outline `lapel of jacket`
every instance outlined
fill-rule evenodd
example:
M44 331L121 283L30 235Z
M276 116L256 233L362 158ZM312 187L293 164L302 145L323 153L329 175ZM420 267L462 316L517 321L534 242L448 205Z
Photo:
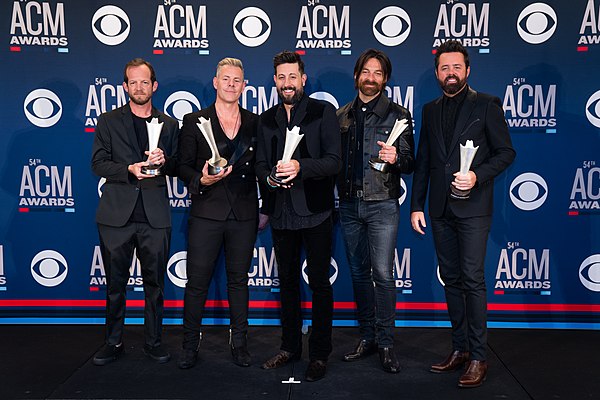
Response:
M460 136L464 133L463 131L468 120L475 106L476 96L477 98L476 92L469 87L468 92L465 99L456 122L455 128L452 139L449 153L451 154L453 150L456 146L460 139Z
M126 134L133 152L132 157L135 162L142 153L139 145L135 130L133 123L133 117L129 103L122 108L122 122L125 129Z
M437 99L435 103L435 107L433 107L433 118L434 120L432 125L434 131L434 135L438 142L444 156L448 155L447 154L446 147L444 140L442 129L442 109L443 95Z

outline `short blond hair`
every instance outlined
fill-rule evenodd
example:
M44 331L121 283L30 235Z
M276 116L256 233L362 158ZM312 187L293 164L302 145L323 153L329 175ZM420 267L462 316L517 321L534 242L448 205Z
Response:
M217 65L216 74L217 78L220 72L220 71L223 66L228 66L237 67L241 69L243 75L244 71L244 68L241 60L240 60L236 58L229 57L225 57L227 58L223 58Z

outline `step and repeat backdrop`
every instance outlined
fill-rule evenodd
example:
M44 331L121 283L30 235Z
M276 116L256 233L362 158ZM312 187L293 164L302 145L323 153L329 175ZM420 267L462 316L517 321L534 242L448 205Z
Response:
M180 122L185 114L211 105L215 97L212 80L217 62L225 56L241 58L244 63L247 86L240 100L242 107L259 114L279 102L273 82L272 56L285 48L303 54L308 78L306 93L340 107L355 97L352 72L357 56L370 46L386 51L394 66L385 94L411 111L418 141L422 106L440 95L433 68L434 49L445 40L458 38L470 51L472 88L500 97L518 158L495 183L495 210L486 261L490 327L600 328L600 86L600 0L546 1L474 1L454 0L396 1L324 0L286 1L149 0L79 1L4 0L0 5L2 107L0 113L0 323L102 323L104 315L105 275L94 219L103 181L90 171L91 147L98 116L129 101L122 87L123 67L133 57L143 57L154 64L160 86L152 103ZM431 233L421 238L409 227L410 176L404 176L395 265L398 326L449 326ZM187 189L177 177L167 178L174 225L170 260L167 266L165 323L181 324L186 268L186 224L190 202ZM259 233L249 271L251 324L279 324L279 287L278 272L269 229ZM335 325L355 326L351 281L339 228L336 224L331 274L335 297ZM205 323L227 324L226 280L221 260L211 287ZM128 323L142 322L143 292L139 262L132 258L128 297ZM305 284L306 320L310 324L310 291Z

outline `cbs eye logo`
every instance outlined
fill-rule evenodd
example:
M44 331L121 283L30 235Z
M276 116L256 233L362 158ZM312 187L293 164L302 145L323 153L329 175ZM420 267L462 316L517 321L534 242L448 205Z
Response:
M45 89L36 89L29 93L25 99L23 107L25 115L30 122L36 126L44 128L52 126L58 122L62 115L62 103L56 94L49 90Z
M518 208L522 210L529 211L535 210L545 203L548 193L548 187L545 181L541 176L534 173L523 173L514 179L510 187L509 192L512 203Z
M595 254L585 259L582 263L579 269L579 277L581 282L584 287L592 291L600 292L600 254Z
M589 122L596 127L600 129L600 89L591 96L586 104L586 116Z
M178 120L181 128L183 121L183 117L189 113L201 110L201 106L199 101L192 93L185 91L178 91L171 94L166 100L163 108L165 113L166 114Z
M406 198L407 194L407 187L405 182L403 178L402 177L400 181L401 189L401 195L398 200L400 206L401 205L402 205Z
M410 16L402 8L394 6L388 6L379 11L373 20L372 30L375 37L380 43L386 46L396 46L404 42L410 34L411 26Z
M445 283L442 278L440 272L440 268L438 263L436 270L436 275L438 280L442 287L446 286L445 285Z
M333 257L331 257L330 261L330 265L333 269L333 274L331 274L331 267L330 270L330 274L329 281L331 285L333 285L337 278L339 269L337 263ZM306 283L309 284L309 279L307 273L306 274L307 261L305 260L303 264L301 269L303 278Z
M524 41L533 44L539 44L548 40L555 32L557 25L557 16L555 12L551 7L544 3L533 3L526 7L519 15L516 26L519 34Z
M121 8L111 5L100 7L92 17L91 27L94 34L99 41L107 45L112 46L118 45L126 40L130 32L130 22L127 14Z
M248 47L256 47L265 43L269 36L271 31L271 22L269 17L262 9L255 7L247 7L238 12L233 22L233 31L235 36L239 42Z
M317 92L313 92L309 97L314 99L327 101L331 104L337 109L339 108L339 104L334 96L327 92L321 91Z
M187 275L186 271L187 263L187 251L182 251L174 254L169 260L167 266L167 274L171 282L175 285L181 288L185 288L187 280Z
M68 266L65 258L58 252L51 250L45 250L38 253L31 261L31 274L36 282L43 286L50 287L55 287L62 283L65 279L68 273Z

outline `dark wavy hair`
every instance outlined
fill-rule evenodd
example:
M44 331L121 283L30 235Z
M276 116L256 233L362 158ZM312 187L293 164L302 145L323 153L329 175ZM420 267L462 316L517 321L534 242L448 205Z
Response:
M360 73L369 59L374 58L380 62L382 70L384 74L384 78L385 80L384 85L388 81L392 71L392 65L390 60L388 56L382 51L375 49L370 48L364 51L359 57L356 62L354 69L354 81L355 89L359 88L358 87L358 81Z
M274 55L273 62L274 70L274 74L277 74L277 66L284 64L292 64L297 63L299 67L300 74L304 75L304 63L298 53L293 52L286 50Z
M455 40L449 40L444 42L438 47L436 52L434 61L435 65L435 69L437 70L439 63L439 59L442 53L458 52L463 54L466 68L470 67L469 55L466 49L459 41Z

